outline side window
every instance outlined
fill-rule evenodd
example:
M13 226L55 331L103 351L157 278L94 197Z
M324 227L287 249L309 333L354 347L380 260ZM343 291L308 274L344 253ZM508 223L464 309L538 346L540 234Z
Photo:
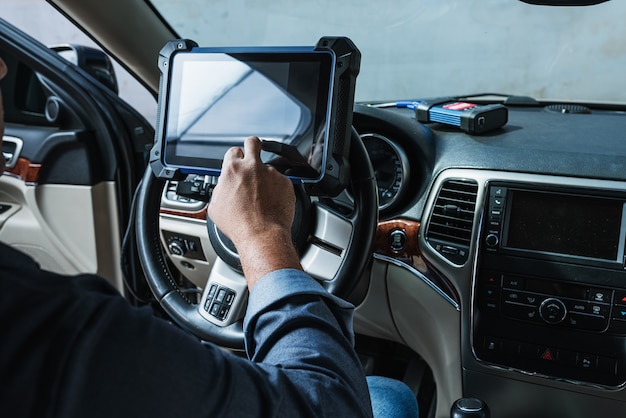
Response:
M0 44L0 56L5 62L9 69L8 73L0 83L2 87L2 97L4 105L4 117L5 121L17 124L45 126L50 126L45 116L45 110L47 95L39 78L32 68L19 61L12 55L4 50Z
M16 109L25 113L34 114L43 116L45 109L46 97L41 85L35 73L22 63L18 63L18 67L15 79L15 92L14 96Z
M2 0L2 18L16 26L44 44L50 46L56 46L66 44L74 44L97 48L98 46L55 9L46 2L39 0ZM119 96L133 107L146 118L149 123L155 126L157 105L155 98L122 67L113 60L114 70L117 77ZM23 109L37 113L42 113L42 104L38 98L35 90L30 90L31 94L23 98L22 103L15 104ZM29 80L20 80L25 83L29 83Z

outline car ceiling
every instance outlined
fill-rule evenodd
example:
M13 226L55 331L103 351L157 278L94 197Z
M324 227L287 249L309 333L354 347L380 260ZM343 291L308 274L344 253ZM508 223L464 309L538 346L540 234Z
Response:
M143 84L156 94L158 90L159 76L157 65L157 58L160 50L167 41L178 37L173 31L152 8L150 4L143 0L109 0L105 2L98 0L46 0L52 5L83 29L106 51L115 58L129 71L137 76Z

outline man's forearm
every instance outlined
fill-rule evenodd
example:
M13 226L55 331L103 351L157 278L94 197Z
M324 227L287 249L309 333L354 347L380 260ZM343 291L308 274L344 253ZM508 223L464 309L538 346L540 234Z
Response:
M261 236L250 240L241 240L238 245L238 250L243 271L247 281L249 290L251 290L260 278L276 270L285 269L291 269L302 270L297 253L291 241L290 233L283 228L274 228L268 227Z

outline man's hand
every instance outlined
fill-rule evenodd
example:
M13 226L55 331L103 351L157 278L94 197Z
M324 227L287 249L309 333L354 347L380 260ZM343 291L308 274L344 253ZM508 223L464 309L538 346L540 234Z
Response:
M242 266L250 291L258 279L277 269L288 268L301 269L298 256L291 241L291 225L293 221L295 205L295 194L290 180L273 168L263 164L260 158L261 142L257 137L246 138L243 151L237 147L229 149L225 155L220 178L213 192L208 211L210 217L219 229L232 240L240 256Z

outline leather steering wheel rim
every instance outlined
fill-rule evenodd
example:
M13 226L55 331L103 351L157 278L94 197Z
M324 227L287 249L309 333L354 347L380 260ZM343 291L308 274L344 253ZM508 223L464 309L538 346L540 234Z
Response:
M166 181L156 178L148 165L144 174L137 198L136 231L138 254L147 282L154 296L166 313L180 326L206 341L211 341L221 346L236 349L243 349L243 323L241 319L228 326L218 326L206 320L199 312L198 305L190 301L177 285L173 275L169 270L167 260L160 241L159 220L159 213L162 191ZM329 292L346 299L354 290L370 262L378 218L378 197L373 169L366 150L358 134L352 129L350 151L351 178L350 183L355 206L350 214L336 214L344 221L351 224L351 235L340 265L332 280L321 280L322 284ZM330 207L324 210L333 211Z

